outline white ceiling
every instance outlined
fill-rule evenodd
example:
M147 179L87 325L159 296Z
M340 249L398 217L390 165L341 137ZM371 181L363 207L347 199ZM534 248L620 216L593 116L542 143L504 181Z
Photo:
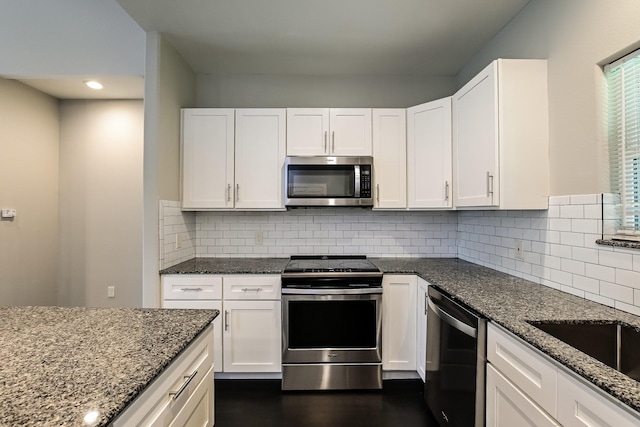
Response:
M94 76L71 76L48 78L18 78L16 79L40 91L48 94L60 99L144 99L144 78L139 76ZM96 80L103 84L103 89L99 90L91 89L82 83L91 80Z
M467 62L527 4L528 0L270 0L116 0L145 31L158 31L164 34L196 73L310 74L429 75L456 75Z

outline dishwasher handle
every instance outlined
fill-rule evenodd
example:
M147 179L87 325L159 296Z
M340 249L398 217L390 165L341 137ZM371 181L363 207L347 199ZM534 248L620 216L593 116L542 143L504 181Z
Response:
M476 339L477 335L477 329L457 319L439 307L433 302L431 298L428 298L428 306L440 319L454 328L467 335Z

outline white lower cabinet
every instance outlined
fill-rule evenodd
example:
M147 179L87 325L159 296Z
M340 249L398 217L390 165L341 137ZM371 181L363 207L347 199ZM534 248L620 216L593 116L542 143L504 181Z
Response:
M426 376L426 345L427 323L427 307L428 289L429 283L421 278L417 278L417 329L416 346L416 371L424 383Z
M223 337L223 371L227 373L250 373L281 372L281 291L279 275L232 275L223 277L223 320L224 324Z
M417 275L385 275L383 277L382 320L382 352L383 370L390 371L416 371L416 311Z
M187 274L183 275L162 275L163 308L184 309L217 309L221 314L213 321L214 331L213 335L214 351L214 371L218 373L250 373L281 372L281 295L279 275L228 275Z
M224 300L224 321L223 348L224 372L281 372L281 301L238 300L234 301Z
M221 314L213 320L213 324L214 330L213 334L214 346L214 372L222 372L223 365L222 338L222 276L216 275L190 274L182 275L166 275L162 276L162 289L163 295L162 308L175 309L217 309Z
M114 427L144 426L154 427L158 426L210 426L214 424L213 334L213 329L210 325L207 330L185 349L132 403L125 411L116 418L112 425Z
M487 414L486 427L519 427L529 426L533 427L554 426L560 426L526 395L516 387L493 367L490 363L487 367L486 380L487 393L486 398Z
M503 426L553 426L576 427L631 427L640 425L640 414L608 395L591 384L571 373L567 372L565 368L522 340L489 322L488 328L487 343L486 427Z

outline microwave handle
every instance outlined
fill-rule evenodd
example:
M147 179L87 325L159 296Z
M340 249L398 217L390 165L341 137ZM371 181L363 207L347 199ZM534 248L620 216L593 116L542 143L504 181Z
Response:
M360 196L361 190L361 182L360 165L354 165L355 181L354 197L357 198L361 197Z

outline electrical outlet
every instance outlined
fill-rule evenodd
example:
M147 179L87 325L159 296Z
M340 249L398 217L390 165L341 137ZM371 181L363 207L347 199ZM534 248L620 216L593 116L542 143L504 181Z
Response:
M180 236L181 235L177 234L175 236L175 249L180 249L181 247L181 241Z
M255 232L254 241L255 245L263 245L263 232L261 231L257 231Z
M515 258L519 260L524 260L523 247L522 240L518 239L516 239L515 242Z
M107 289L107 294L108 298L115 298L115 286L108 286Z

